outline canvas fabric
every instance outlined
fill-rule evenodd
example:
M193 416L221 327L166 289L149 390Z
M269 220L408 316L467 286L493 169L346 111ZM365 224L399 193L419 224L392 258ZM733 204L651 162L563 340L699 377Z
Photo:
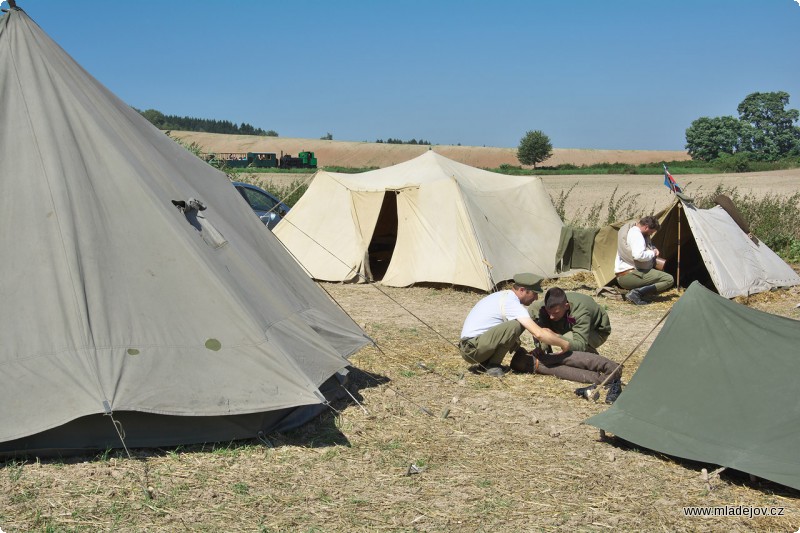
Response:
M580 228L563 226L556 255L557 259L557 268L558 272L564 272L574 269L579 269L590 270L592 263L592 255L595 238L599 230L598 228Z
M390 286L406 286L422 282L467 286L489 291L499 283L525 271L544 276L553 276L562 224L540 179L535 177L502 175L464 165L430 150L416 158L387 168L356 174L318 171L306 193L273 232L314 279L330 281L366 281L369 247L385 196L392 195L397 207L397 237L389 264L381 283Z
M170 416L207 417L260 413L323 402L318 386L347 366L347 357L370 339L313 283L254 214L223 173L215 170L165 135L83 70L20 9L13 9L0 19L0 242L3 252L0 274L0 443L47 431L86 416L125 411ZM172 202L187 202L194 197L208 209L180 211ZM200 422L185 437L193 442L207 438Z
M627 387L611 408L584 421L637 445L681 458L729 467L800 490L800 431L796 422L800 417L800 403L796 381L800 368L797 348L800 344L800 322L753 309L715 294L698 283L693 283L673 307L668 318Z

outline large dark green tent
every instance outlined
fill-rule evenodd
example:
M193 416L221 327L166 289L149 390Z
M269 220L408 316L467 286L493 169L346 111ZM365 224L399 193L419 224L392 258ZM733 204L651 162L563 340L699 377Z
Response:
M800 322L762 312L725 299L694 282L678 301L636 373L616 403L606 411L584 421L637 445L682 458L725 466L800 490L800 398L797 379L800 374Z
M363 332L305 273L255 215L225 176L174 142L84 71L21 10L13 7L0 21L0 300L0 454L70 452L122 445L157 446L239 439L297 426L324 408L326 383L330 383L348 364L347 357L369 341Z

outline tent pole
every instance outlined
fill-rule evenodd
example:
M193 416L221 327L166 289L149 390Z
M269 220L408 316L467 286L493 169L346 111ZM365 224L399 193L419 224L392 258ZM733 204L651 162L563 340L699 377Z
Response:
M676 279L675 281L677 290L680 291L680 275L681 253L681 216L682 204L679 199L678 206L678 216L677 247L677 262Z

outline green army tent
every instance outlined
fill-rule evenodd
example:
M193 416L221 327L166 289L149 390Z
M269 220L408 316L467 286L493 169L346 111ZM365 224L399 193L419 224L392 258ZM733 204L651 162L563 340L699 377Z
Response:
M467 286L488 291L523 270L546 276L555 276L556 251L563 225L539 177L499 174L468 166L429 150L416 158L393 166L359 174L349 174L319 171L306 193L273 231L314 279L332 281L380 280L383 285L400 287L422 282Z
M797 377L800 373L800 322L752 309L719 296L695 281L677 302L637 371L617 401L607 410L586 420L590 424L638 445L674 456L729 467L800 490L800 397L797 393Z
M368 341L362 331L314 284L265 227L226 178L163 134L84 71L21 10L13 7L0 20L0 245L4 254L0 266L0 454L61 452L121 446L120 434L128 446L160 446L253 437L259 432L296 426L324 408L323 386L348 366L347 357Z
M687 287L695 280L726 298L749 295L782 287L788 287L800 284L800 276L764 243L747 235L726 210L719 205L709 209L699 209L689 199L676 196L674 201L663 211L656 215L662 227L651 239L667 262L664 270L677 277L680 269L680 286ZM595 238L592 253L592 267L598 287L602 288L614 280L614 262L616 253L618 232L623 223L617 223L600 229Z

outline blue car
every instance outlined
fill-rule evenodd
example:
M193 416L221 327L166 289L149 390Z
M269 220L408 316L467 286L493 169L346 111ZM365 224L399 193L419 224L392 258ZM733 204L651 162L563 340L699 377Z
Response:
M270 193L256 186L247 183L237 182L232 182L234 186L266 226L271 230L288 212L291 209Z

